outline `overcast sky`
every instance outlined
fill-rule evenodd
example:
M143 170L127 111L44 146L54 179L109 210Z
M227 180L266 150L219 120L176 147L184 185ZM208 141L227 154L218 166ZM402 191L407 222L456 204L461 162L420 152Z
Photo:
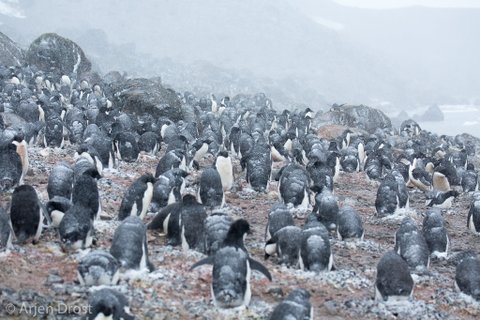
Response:
M473 7L480 8L480 0L334 0L343 5L359 7L372 8L385 9L419 5L419 6L438 7Z

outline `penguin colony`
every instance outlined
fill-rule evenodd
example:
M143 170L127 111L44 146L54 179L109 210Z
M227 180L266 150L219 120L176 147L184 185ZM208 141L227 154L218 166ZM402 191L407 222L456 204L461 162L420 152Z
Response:
M0 249L8 254L32 243L39 246L49 235L75 263L78 283L85 287L105 286L90 293L88 299L91 312L87 318L134 319L129 307L129 297L115 289L119 283L129 284L128 271L135 270L152 273L163 268L148 237L165 237L165 244L184 253L199 252L183 270L199 277L209 274L209 287L202 296L219 309L248 307L257 297L252 283L270 285L286 269L312 273L316 276L342 269L342 264L336 262L334 245L341 242L361 243L371 235L363 220L369 218L383 224L404 212L405 216L390 235L391 247L371 262L376 269L371 295L379 303L415 300L413 275L423 275L451 256L451 233L463 230L450 230L445 220L459 195L471 198L470 209L457 215L465 221L464 228L475 234L480 234L480 196L474 162L475 146L459 137L438 136L422 129L413 120L405 121L397 132L379 128L375 133L369 134L347 130L336 139L320 138L312 127L312 110L276 112L268 98L261 94L251 97L197 99L190 93L178 96L192 111L191 120L174 122L162 117L142 126L136 117L122 112L112 101L107 85L91 84L64 76L57 78L39 71L11 68L2 70L0 134L0 188L6 208L0 207ZM114 177L122 163L140 163L142 156L153 158L157 165L131 179L115 212L103 212L100 182L105 176ZM314 293L299 287L289 291L270 312L269 319L314 319L315 302L309 301ZM470 251L456 259L455 288L480 301L480 259L475 253L476 247L473 243ZM57 152L62 148L75 151L51 168L46 189L30 185L28 148ZM355 175L376 191L376 199L369 199L371 212L359 212L348 198L340 200L338 194L340 175ZM266 212L258 212L258 218L248 221L241 213L233 215L228 199L235 199L237 193L254 199L274 195L277 199ZM257 220L266 221L262 243L255 244L248 240ZM101 222L116 225L108 240L96 229ZM418 210L410 206L411 196L424 199L426 205ZM421 226L414 218L424 218ZM16 119L13 125L3 119ZM140 309L136 317L145 318Z

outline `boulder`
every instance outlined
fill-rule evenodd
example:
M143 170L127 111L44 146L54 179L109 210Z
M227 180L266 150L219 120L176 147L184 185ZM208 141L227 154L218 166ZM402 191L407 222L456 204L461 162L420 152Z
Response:
M183 118L181 103L175 91L163 87L158 81L154 81L150 79L139 78L137 79L131 79L110 84L112 92L115 92L114 96L115 104L123 111L127 113L138 117L147 114L157 118L160 117L166 117L175 122Z
M48 72L53 72L59 75L67 74L65 75L88 73L91 69L91 63L86 57L82 49L74 42L66 38L64 38L54 33L48 33L42 35L32 42L26 53L26 59L29 64L37 66L41 70Z
M444 119L444 115L440 108L436 105L432 105L422 114L413 116L413 119L419 121L443 121Z
M327 124L333 124L345 126L349 128L356 128L364 130L369 133L373 133L378 129L391 129L392 127L391 120L381 111L377 109L362 105L357 106L351 105L338 105L334 104L330 110L322 114L317 114L314 120L314 126L318 128Z
M20 66L23 64L25 56L23 51L17 44L4 34L0 32L0 65L11 66Z

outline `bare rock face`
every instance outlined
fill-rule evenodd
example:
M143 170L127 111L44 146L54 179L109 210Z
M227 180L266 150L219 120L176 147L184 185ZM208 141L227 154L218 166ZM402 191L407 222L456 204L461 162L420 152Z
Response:
M364 130L369 133L373 133L378 129L391 129L392 127L391 120L381 111L377 109L362 105L357 106L351 105L333 105L329 111L322 114L314 121L316 126L319 127L326 124L331 124L342 125L351 128L356 128Z
M64 38L54 33L47 33L42 35L32 42L26 53L26 59L29 64L37 66L39 69L56 73L62 75L80 74L89 72L92 66L90 61L86 57L82 49L74 42L66 38Z
M121 81L110 85L113 93L115 91L115 103L125 112L137 116L150 115L156 118L162 116L166 117L175 122L183 118L181 106L181 103L175 91L163 87L159 81L155 81L150 79L139 78L137 79L130 79L126 81Z
M24 52L17 44L4 34L0 32L0 65L11 66L21 66L24 60L25 56Z

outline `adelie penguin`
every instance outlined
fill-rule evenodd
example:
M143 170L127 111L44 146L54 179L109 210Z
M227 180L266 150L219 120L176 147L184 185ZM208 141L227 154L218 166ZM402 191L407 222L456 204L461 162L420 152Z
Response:
M165 153L165 154L159 161L156 168L155 177L158 177L163 174L169 170L173 168L179 168L187 172L188 170L186 163L186 159L185 152L181 150L172 150Z
M217 251L215 255L206 258L194 264L191 268L191 270L203 265L208 264L213 265L211 290L214 306L222 308L232 308L249 305L251 298L250 278L252 269L260 272L264 275L271 281L271 276L268 270L259 262L249 257L244 245L243 240L246 234L250 232L250 226L246 220L241 219L234 222L231 226L223 243L222 248Z
M428 193L426 195L427 201L426 199L426 204L428 207L432 207L444 209L447 209L451 207L454 199L459 195L458 191L454 190L450 190L446 192L439 191Z
M405 218L395 236L396 241L395 246L397 252L407 263L412 270L423 271L430 266L430 252L423 233L418 230L414 222L409 218Z
M480 302L480 259L475 256L470 256L463 259L456 267L455 284L456 289L461 292L470 296L476 300Z
M63 249L67 251L71 249L76 250L89 248L93 242L93 235L94 233L92 216L93 214L90 208L85 206L82 204L74 204L70 209L66 211L58 227L59 234Z
M203 205L197 202L194 196L187 194L182 199L182 203L178 217L178 225L176 219L172 219L175 215L170 218L168 229L168 238L175 238L179 236L181 244L183 250L193 249L204 253L204 233L205 219L207 218L207 214Z
M265 259L267 259L272 255L277 254L278 258L280 264L284 264L288 267L296 267L298 263L298 259L299 255L302 238L302 229L296 226L286 226L277 231L272 237L272 238L267 241L264 249L265 253Z
M362 220L360 215L351 207L345 206L340 209L337 219L337 235L340 240L345 240L351 238L358 238L363 240L364 234L364 230Z
M310 179L306 170L301 166L297 164L290 164L281 169L281 174L278 189L281 202L282 201L286 204L291 204L296 207L306 210L310 202L309 200L310 184L309 186Z
M111 319L114 320L131 320L135 319L130 310L128 300L122 293L110 288L103 288L92 292L89 296L88 301L89 310L87 318L89 320Z
M205 219L205 253L210 256L215 254L221 247L227 235L231 225L233 222L233 218L226 213L218 210L215 211Z
M188 174L187 172L181 169L177 168L173 168L162 174L158 178L153 186L153 193L152 197L151 206L152 211L157 211L166 206L175 202L181 201L181 195L183 194L185 187L185 178Z
M155 178L150 174L144 174L139 178L132 183L125 193L120 206L119 215L119 220L123 220L128 216L139 216L142 220L145 216L153 196L153 185L155 182Z
M311 227L302 229L301 237L300 250L298 256L298 260L300 269L318 272L330 271L334 269L334 264L329 237L326 229L321 227Z
M471 231L475 233L480 233L480 192L475 192L472 197L472 198L468 215L467 220L467 228Z
M44 218L39 200L35 189L29 185L21 185L23 186L16 187L12 195L10 214L13 229L16 239L22 244L33 237L33 242L38 242L42 232L43 226L43 220Z
M118 159L127 162L134 162L138 160L139 150L137 142L133 133L129 132L121 132L116 134L113 141L114 145L115 154Z
M93 168L90 168L85 171L75 180L72 192L72 201L74 205L78 204L90 209L91 213L91 219L92 221L98 218L100 214L101 210L101 206L98 188L96 179L102 178L101 177L97 170Z
M271 175L272 165L271 153L270 148L262 136L258 136L252 148L248 154L242 154L241 164L243 163L242 167L245 166L247 170L246 175L247 184L248 182L254 191L261 192L265 192L268 186L268 183Z
M423 223L422 231L428 246L431 257L437 258L441 258L446 259L448 252L450 243L448 235L447 230L444 225L444 220L439 211L435 210L430 210L426 212L426 214Z
M469 163L467 165L467 170L463 173L461 183L462 188L464 192L478 191L478 175L474 168L473 164Z
M64 198L71 199L74 179L74 172L68 163L62 161L53 167L48 178L47 191L49 199L53 199L56 195Z
M287 207L283 203L279 203L273 205L268 215L268 219L265 232L265 242L269 241L276 232L284 227L289 226L294 226L294 220L292 215Z
M103 171L103 164L101 160L100 155L97 150L93 147L86 144L84 144L79 147L75 153L74 158L76 160L80 157L82 157L88 160L91 164L95 166L100 175Z
M375 300L388 302L393 301L405 301L411 299L413 295L414 286L414 282L409 270L407 263L396 253L393 251L387 251L380 260L377 265L377 273L375 285Z
M146 228L141 219L135 216L130 216L123 220L121 224L117 228L114 233L110 252L119 262L123 269L132 269L154 271L154 266L150 261L148 255Z
M16 146L11 143L7 143L7 144L0 146L0 191L4 192L9 190L14 187L18 185L22 176L22 164L21 159L19 155L16 151Z
M78 279L81 285L89 286L110 285L116 285L119 280L119 270L120 264L109 252L102 250L97 250L90 252L85 256L81 258L77 267L77 271Z
M313 320L313 308L310 302L311 295L307 290L302 288L298 288L291 291L285 299L275 307L272 313L269 318L269 320Z
M229 152L224 151L220 151L217 155L215 162L215 166L217 170L220 175L222 186L224 191L228 191L232 189L234 181L233 167L231 158L228 153Z
M29 168L28 146L28 145L24 138L23 132L22 134L21 132L16 134L12 142L16 147L16 151L20 157L21 162L22 166L22 173L20 178L19 185L22 185Z
M225 197L222 184L221 177L219 173L215 167L210 167L203 170L201 175L197 197L197 200L201 203L206 207L211 209L216 208L223 207L225 203Z
M331 231L336 229L337 218L339 210L337 198L329 189L325 188L321 188L319 189L315 189L314 191L318 192L315 198L315 205L312 211L318 216L318 220L321 222Z

